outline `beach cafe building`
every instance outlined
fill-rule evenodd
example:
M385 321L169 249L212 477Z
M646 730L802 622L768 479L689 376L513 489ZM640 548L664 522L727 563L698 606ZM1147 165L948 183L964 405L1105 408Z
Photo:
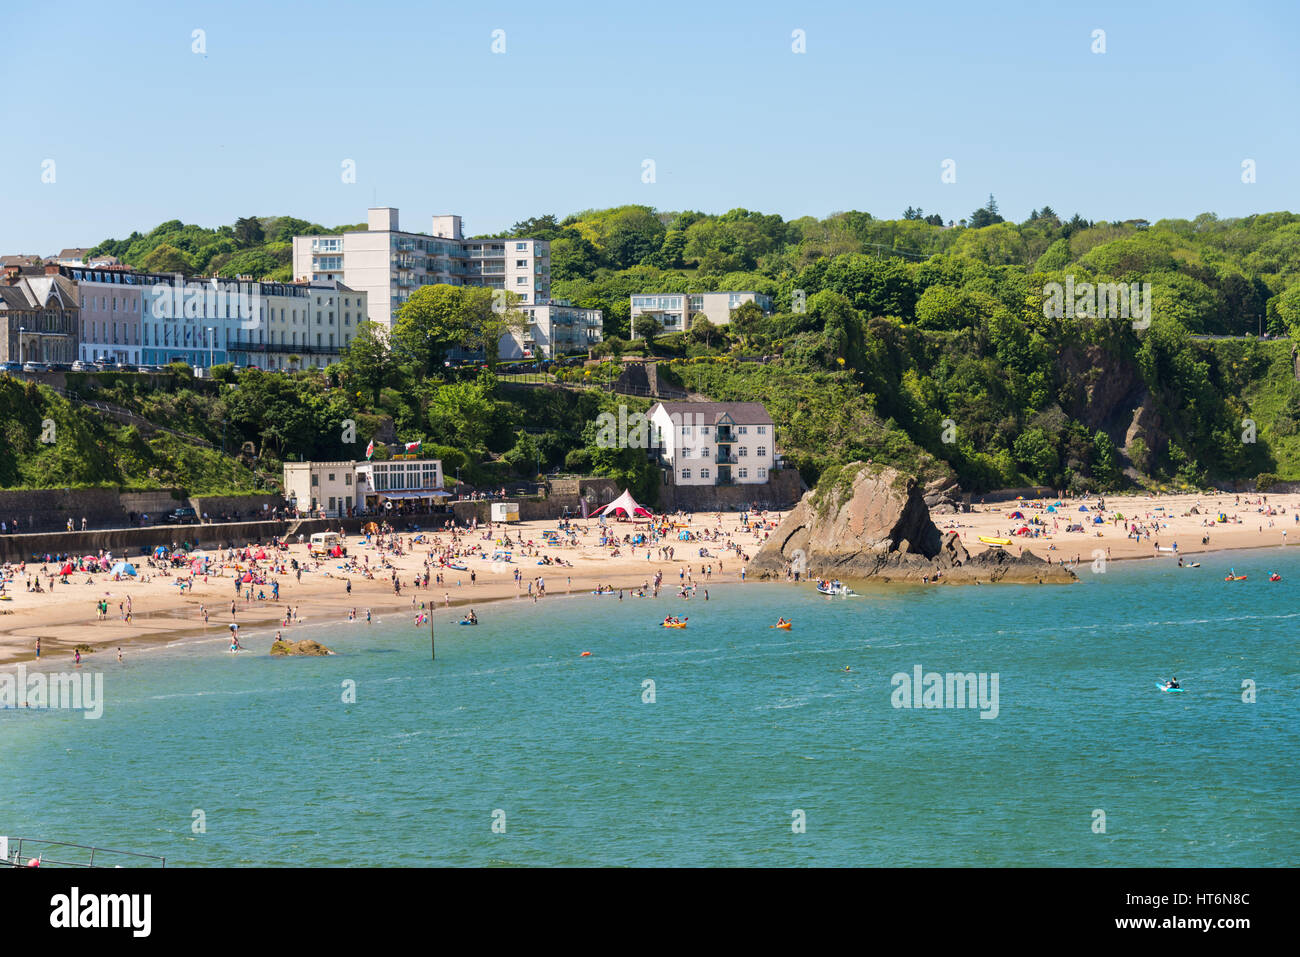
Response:
M443 489L443 475L441 460L398 456L390 460L366 462L356 466L356 494L359 505L377 511L391 511L403 506L413 506L422 509L440 504L451 495Z
M302 512L333 518L344 517L356 510L391 511L402 505L428 506L438 504L451 495L442 489L443 475L441 460L398 456L392 460L373 462L336 461L286 462L283 468L284 494L287 501Z

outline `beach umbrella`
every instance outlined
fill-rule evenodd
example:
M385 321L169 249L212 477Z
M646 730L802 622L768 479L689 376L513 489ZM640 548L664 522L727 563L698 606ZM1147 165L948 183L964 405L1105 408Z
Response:
M136 570L131 563L124 561L118 561L112 568L112 574L119 575L136 576Z
M161 546L155 547L154 553L155 557L163 557L169 554L169 549L165 546Z

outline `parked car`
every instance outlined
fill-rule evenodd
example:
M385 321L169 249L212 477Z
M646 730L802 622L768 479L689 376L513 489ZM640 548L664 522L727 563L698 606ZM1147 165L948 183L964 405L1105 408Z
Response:
M97 371L123 371L122 365L114 359L107 357L100 357L93 363Z
M21 372L23 368L21 363L15 362L4 362L0 364L0 372Z
M49 371L49 366L43 362L29 361L23 364L22 369L23 373L41 373Z
M50 363L49 366L50 371L62 372L71 371L71 364L59 362L57 363Z
M76 372L86 372L93 371L94 367L90 364L81 360L77 360L72 363L71 371Z
M167 515L164 520L168 524L193 524L198 523L198 517L195 509L188 507L179 507Z

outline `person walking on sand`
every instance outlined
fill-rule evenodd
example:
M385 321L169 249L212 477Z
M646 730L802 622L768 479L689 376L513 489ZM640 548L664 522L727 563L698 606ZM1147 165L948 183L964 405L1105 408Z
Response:
M123 663L123 658L120 646L117 649L117 660L119 664Z

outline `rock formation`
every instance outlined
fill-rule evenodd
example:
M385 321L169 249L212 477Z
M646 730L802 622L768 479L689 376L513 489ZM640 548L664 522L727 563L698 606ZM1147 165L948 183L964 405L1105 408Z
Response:
M312 640L302 640L295 642L280 639L273 642L270 651L271 656L322 656L335 654L331 650Z
M1027 550L1019 557L995 548L970 556L956 532L942 533L932 520L926 498L934 496L937 504L948 505L938 489L922 489L914 479L903 476L893 468L853 463L827 473L816 489L806 494L748 566L748 574L761 578L783 578L788 567L799 569L803 578L871 579L916 582L927 578L949 583L1020 582L1066 583L1078 580L1070 570L1047 562Z

